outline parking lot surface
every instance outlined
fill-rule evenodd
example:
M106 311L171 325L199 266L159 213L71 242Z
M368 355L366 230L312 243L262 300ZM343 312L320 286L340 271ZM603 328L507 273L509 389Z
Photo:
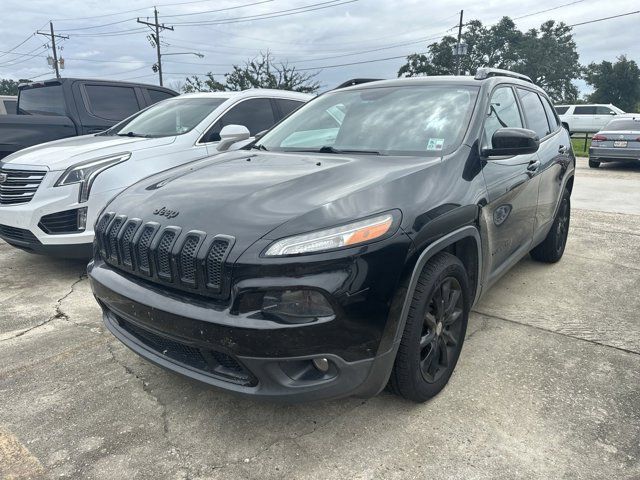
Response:
M353 398L294 406L259 402L226 394L162 370L142 360L117 341L102 327L100 311L90 292L82 264L29 255L0 242L0 478L190 478L312 479L427 478L491 479L536 478L640 478L640 206L640 166L607 165L591 171L580 158L576 177L569 242L562 262L548 267L525 258L482 299L471 316L465 346L451 382L439 396L419 406L385 393L368 400Z

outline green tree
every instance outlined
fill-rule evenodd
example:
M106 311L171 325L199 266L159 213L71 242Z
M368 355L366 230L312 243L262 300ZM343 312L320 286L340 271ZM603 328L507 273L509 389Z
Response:
M297 71L295 67L291 67L286 63L276 63L269 51L249 60L242 65L234 65L232 71L224 75L225 79L224 83L215 79L214 75L210 72L202 78L195 75L187 78L183 92L210 91L239 91L251 88L267 88L297 91L307 93L315 93L320 87L320 83L314 79L319 74L315 72L311 73Z
M23 82L25 82L28 80L23 80L15 81L11 79L0 79L0 95L18 95L18 85Z
M563 101L572 102L576 100L578 92L572 81L580 76L581 69L575 43L572 37L571 28L563 23L548 21L542 24L540 28L523 32L517 29L513 20L504 16L497 24L487 27L477 20L471 20L462 36L462 41L468 45L468 54L460 58L461 74L474 74L479 67L489 67L507 69L528 75L537 84L544 88L554 101ZM436 75L453 75L456 71L456 59L453 53L457 40L451 36L445 36L439 41L428 46L426 54L414 54L407 57L407 63L400 68L397 76Z
M610 103L628 112L637 112L640 105L640 69L635 61L627 59L625 55L618 57L615 63L604 61L598 64L593 62L584 68L584 77L587 83L593 87L594 91L588 97L588 101L592 103Z

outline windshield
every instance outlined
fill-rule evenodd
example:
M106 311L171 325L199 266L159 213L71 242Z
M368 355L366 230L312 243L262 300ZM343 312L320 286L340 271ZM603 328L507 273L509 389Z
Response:
M160 102L111 128L107 133L111 135L157 137L181 135L190 131L202 121L227 99L224 98L175 98Z
M264 136L256 147L262 149L278 151L313 151L325 153L369 153L385 155L438 156L451 152L460 145L470 119L478 92L478 87L466 86L423 85L419 86L382 87L330 92L305 105Z
M66 116L66 111L63 93L61 84L29 88L20 89L18 103L18 114L49 115L55 115Z
M609 122L603 130L616 131L640 131L640 119L635 119L619 119Z

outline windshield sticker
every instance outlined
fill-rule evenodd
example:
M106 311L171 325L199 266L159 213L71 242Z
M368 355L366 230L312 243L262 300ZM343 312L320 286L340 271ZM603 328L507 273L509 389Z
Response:
M440 138L429 138L427 145L427 150L430 151L435 151L442 150L443 148L444 143L444 139Z

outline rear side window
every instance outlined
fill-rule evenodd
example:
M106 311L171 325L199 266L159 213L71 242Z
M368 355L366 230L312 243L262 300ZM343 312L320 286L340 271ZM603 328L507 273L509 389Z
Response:
M16 114L17 108L17 101L15 100L4 100L3 103L4 103L5 111L9 114Z
M574 114L577 115L592 115L596 114L596 107L590 106L576 106L574 109Z
M173 95L163 91L152 89L148 89L148 92L151 100L151 104L154 104L163 100L170 99L168 98L173 98Z
M280 110L283 118L287 116L291 113L296 110L304 104L304 102L295 100L285 99L274 99Z
M241 125L247 128L252 136L264 130L271 128L275 123L275 116L272 108L270 99L265 98L247 100L235 105L220 118L203 137L203 142L219 141L222 128L227 125Z
M66 111L62 85L50 85L48 86L29 88L25 88L20 91L18 100L19 104L19 113L23 114L46 115L58 115L62 116L66 115Z
M509 127L522 128L522 122L515 96L511 87L499 87L494 91L492 95L487 118L484 127L484 140L483 147L491 147L493 134L499 129Z
M550 130L544 108L540 98L535 92L519 88L517 90L522 106L524 115L527 122L528 128L536 132L541 139L551 132Z
M555 109L558 115L562 115L566 113L569 108L568 106L556 106Z
M547 98L540 96L544 107L551 133L557 130L559 126L559 123L553 108Z
M140 110L134 88L129 87L98 85L86 85L85 89L88 99L90 113L98 117L109 120L121 120Z

